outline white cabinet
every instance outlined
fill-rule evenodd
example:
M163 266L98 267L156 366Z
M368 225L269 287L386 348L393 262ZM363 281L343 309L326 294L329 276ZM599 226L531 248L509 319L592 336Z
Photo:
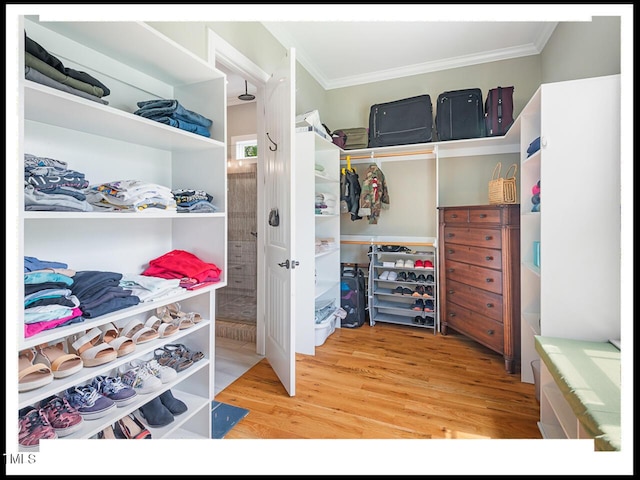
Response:
M538 357L534 347L534 334L591 341L602 341L620 337L620 75L615 75L541 85L519 116L521 144L521 307L522 382L534 383L530 362ZM532 212L532 186L540 181L540 212ZM530 156L527 152L528 146L539 136L541 148ZM540 242L540 266L534 265L534 242Z
M227 225L225 78L221 72L143 23L133 22L39 22L36 17L24 17L25 33L70 68L89 73L111 89L106 105L24 79L19 82L19 101L22 108L18 160L22 166L24 153L66 161L69 168L83 172L91 185L119 180L136 179L176 189L204 190L214 197L215 213L180 213L165 211L135 213L25 211L21 195L18 203L19 255L67 263L70 269L140 274L151 260L173 250L185 250L222 269L221 281L210 286L127 308L24 338L22 317L18 319L17 351L50 343L110 322L120 327L134 319L146 320L161 306L179 301L183 311L201 313L203 321L170 337L139 344L133 353L98 367L85 368L69 377L55 380L47 386L18 394L18 407L23 408L75 385L89 383L95 376L111 374L130 360L153 358L154 349L168 343L182 343L192 350L204 352L205 357L178 374L177 378L153 394L139 395L139 399L109 415L85 422L83 429L65 438L89 438L169 388L189 409L166 427L150 429L153 438L211 438L211 403L214 393L215 290L226 284ZM155 98L177 99L181 105L212 120L209 138L134 115L136 102ZM23 276L21 262L15 280Z
M400 252L389 251L389 245L403 247L402 243L383 245L373 243L371 247L369 273L369 307L370 325L374 326L376 322L385 322L431 329L435 334L438 329L439 321L437 297L437 257L435 247L430 243L421 244L413 243L413 248L406 247Z
M335 145L312 131L296 132L295 139L295 149L296 155L292 162L295 175L296 203L292 205L296 222L296 250L294 259L298 262L295 266L296 295L295 306L296 352L311 355L315 355L316 340L315 307L332 302L336 309L340 307L340 206L340 167L339 163L340 149ZM315 208L325 204L327 208Z

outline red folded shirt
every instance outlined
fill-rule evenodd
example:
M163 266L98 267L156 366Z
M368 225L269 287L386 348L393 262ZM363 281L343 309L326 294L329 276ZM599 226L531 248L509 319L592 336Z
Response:
M173 250L149 262L149 267L141 275L172 279L189 277L200 282L219 281L220 277L221 271L215 264L205 262L193 254L189 252L181 250Z

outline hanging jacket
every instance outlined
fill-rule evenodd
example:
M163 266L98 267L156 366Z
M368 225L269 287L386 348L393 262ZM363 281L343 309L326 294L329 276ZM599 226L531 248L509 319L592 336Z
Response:
M358 215L363 216L367 216L370 224L376 224L382 208L389 209L389 196L386 181L383 173L377 165L373 164L368 167L365 173L361 189L360 204Z
M350 213L352 222L363 218L358 214L361 191L361 188L358 175L356 171L352 169L347 169L341 180L341 202L346 203L346 212Z

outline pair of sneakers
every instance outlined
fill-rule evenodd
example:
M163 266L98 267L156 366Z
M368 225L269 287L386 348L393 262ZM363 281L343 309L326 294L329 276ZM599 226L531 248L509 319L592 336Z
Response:
M38 448L41 439L54 439L70 435L83 427L84 420L81 414L63 397L53 395L40 401L37 406L31 406L25 407L19 411L19 429L18 442L21 447L27 449Z
M414 263L414 261L410 259L402 260L404 259L398 259L395 264L396 269L397 268L404 268L411 269L415 268Z
M431 260L417 260L415 263L415 268L418 269L433 269L433 264Z
M147 360L135 359L121 367L121 378L123 383L137 392L141 394L145 394L154 392L162 388L162 385L170 382L177 378L177 371L171 367L160 365L156 359Z
M434 310L434 304L433 300L428 299L424 301L421 297L420 299L417 299L411 307L413 311L418 311L433 312Z
M432 327L435 325L435 321L432 317L428 317L416 316L412 321L414 324L427 326L428 327Z
M383 280L394 281L398 279L398 275L397 272L393 271L384 271L379 275L378 279Z

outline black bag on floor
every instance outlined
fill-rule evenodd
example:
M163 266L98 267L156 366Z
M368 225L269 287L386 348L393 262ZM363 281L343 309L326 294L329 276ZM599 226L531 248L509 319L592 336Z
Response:
M503 136L514 122L513 113L513 100L514 86L508 87L499 87L489 90L485 103L485 126L486 136Z
M429 94L417 96L380 104L376 104L370 107L368 141L368 148L430 142L432 140L433 120L432 103Z
M436 129L439 141L485 137L484 120L484 113L482 91L478 88L460 90L443 92L438 96L436 110Z
M341 264L341 307L347 314L345 318L341 320L341 327L352 328L361 327L366 321L367 306L365 289L366 289L364 272L356 265L353 267L346 267Z

